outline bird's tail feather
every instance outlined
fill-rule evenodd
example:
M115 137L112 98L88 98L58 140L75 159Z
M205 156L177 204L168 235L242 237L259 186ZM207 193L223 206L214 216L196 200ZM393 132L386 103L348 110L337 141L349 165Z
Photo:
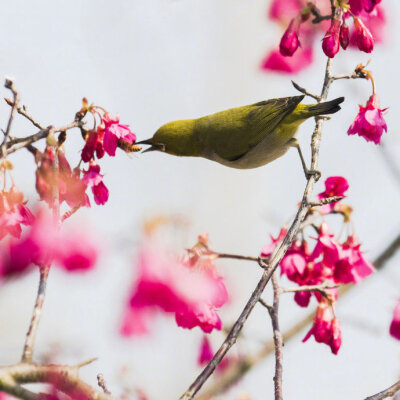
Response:
M311 105L307 107L307 112L308 116L314 116L331 114L335 113L341 109L342 108L338 105L340 104L344 101L344 97L340 97L333 100L326 102L320 103L315 105Z

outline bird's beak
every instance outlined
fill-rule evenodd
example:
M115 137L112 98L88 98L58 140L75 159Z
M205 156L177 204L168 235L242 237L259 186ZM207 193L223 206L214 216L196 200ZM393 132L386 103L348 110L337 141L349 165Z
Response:
M138 142L136 142L136 144L140 144L151 145L148 149L142 151L142 153L148 152L151 151L165 151L165 145L162 143L153 143L153 139L152 138Z
M161 150L157 147L155 146L151 146L145 150L144 150L140 153L143 153L152 151Z
M137 144L142 144L151 145L152 143L152 138L138 142L135 143Z

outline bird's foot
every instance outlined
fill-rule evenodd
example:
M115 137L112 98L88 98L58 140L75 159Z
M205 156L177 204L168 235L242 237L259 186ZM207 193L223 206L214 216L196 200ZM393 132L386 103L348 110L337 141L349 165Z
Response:
M308 169L304 171L305 173L306 179L309 180L313 175L316 183L321 177L321 172L318 170L312 170Z

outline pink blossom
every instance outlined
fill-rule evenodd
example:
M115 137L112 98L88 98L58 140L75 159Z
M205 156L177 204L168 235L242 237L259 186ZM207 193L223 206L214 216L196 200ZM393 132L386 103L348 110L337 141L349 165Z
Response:
M299 48L297 52L291 57L285 57L277 50L270 51L262 62L261 68L265 70L269 70L282 73L297 73L301 71L311 65L313 61L313 51L311 46L307 47L303 47Z
M221 277L217 275L215 271L200 270L187 267L158 247L151 243L146 243L139 254L139 275L130 298L129 307L134 310L141 310L157 308L167 313L173 313L179 326L191 329L197 325L205 332L210 332L214 329L221 329L222 325L216 309L222 306L227 300L227 293ZM134 329L130 326L130 331L135 334ZM143 323L143 318L138 322Z
M201 342L200 351L199 353L197 362L199 366L205 365L212 359L214 354L209 341L208 336L204 335Z
M113 116L106 112L103 116L102 120L105 126L104 141L103 143L104 149L110 156L115 156L115 154L119 139L120 140L133 144L136 140L136 135L130 130L128 125L123 125L119 123L119 116Z
M355 34L355 40L357 45L360 50L365 52L368 53L372 52L372 51L374 47L374 39L371 33L361 20L355 16L354 20Z
M312 335L318 343L324 343L330 346L331 350L333 354L337 354L340 348L341 344L341 333L339 321L335 318L332 315L327 304L323 302L318 306L313 326L303 339L303 342L307 341Z
M390 335L399 340L400 340L400 300L399 300L393 312L393 318L390 327Z
M374 94L369 99L365 107L359 106L360 110L354 121L350 127L347 133L351 135L357 134L368 141L372 141L376 144L380 144L383 131L387 132L387 126L382 113L387 109L380 109L378 96Z
M370 261L365 258L360 250L361 245L354 236L350 236L342 247L339 258L335 264L334 273L334 278L337 283L358 283L363 279L373 273L375 269Z
M296 21L296 19L292 19L287 29L284 33L281 39L279 47L281 56L289 57L293 55L300 45L300 42L298 36L299 26L299 22Z
M22 232L21 225L31 225L34 219L32 214L23 199L23 194L17 190L14 184L8 192L4 190L0 193L0 240L8 234L17 238L19 238Z
M66 201L70 207L85 206L91 206L85 193L86 187L80 178L80 170L76 168L73 172L64 154L60 149L57 153L58 159L58 172L54 166L54 157L52 148L48 146L41 156L39 166L36 171L36 188L41 200L46 201L52 208L54 200L53 187L58 185L60 203Z
M339 39L340 44L343 49L346 50L349 44L350 40L349 32L349 28L345 20L344 20L340 28Z
M279 21L289 23L290 19L294 18L301 10L301 5L298 0L288 0L284 1L280 0L273 0L271 3L268 14L270 19Z
M345 197L345 193L349 187L348 181L344 177L338 176L333 176L325 179L325 191L318 194L316 199L321 200L327 198L336 196ZM333 202L335 203L330 203L319 207L320 213L327 214L333 211L334 205L338 202Z
M382 0L349 0L350 9L351 11L354 15L358 15L363 12L371 13L375 8L381 1Z
M94 159L94 154L96 153L97 158L100 159L104 156L105 152L103 145L104 135L104 126L100 126L95 130L91 130L88 134L85 145L82 151L81 157L84 162L88 162Z
M39 266L49 265L55 262L68 271L84 271L93 268L97 260L98 254L98 248L92 236L71 229L61 229L54 221L53 217L41 210L37 215L31 227L21 239L17 241L12 241L2 255L2 271L1 275L6 276L11 275L25 271L31 264L35 264Z
M109 193L108 189L103 182L103 175L100 174L100 166L96 162L92 161L90 164L88 171L84 171L83 181L85 185L91 187L94 197L96 204L100 205L104 205L108 201Z
M340 47L339 38L339 33L341 29L341 23L340 19L333 19L330 27L326 33L323 39L322 43L322 47L324 52L329 58L333 58L338 52Z

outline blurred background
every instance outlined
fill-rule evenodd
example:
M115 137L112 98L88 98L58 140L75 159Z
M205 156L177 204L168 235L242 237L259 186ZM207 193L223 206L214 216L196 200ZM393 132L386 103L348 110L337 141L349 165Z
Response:
M295 78L262 71L260 65L267 52L279 42L283 30L267 18L269 0L202 0L60 1L38 0L2 2L0 69L2 77L13 77L28 111L45 125L61 125L71 121L84 96L120 116L121 122L129 124L140 140L148 138L164 123L172 120L203 116L221 110L270 98L297 95L289 79L314 92L320 92L326 59L318 45L314 64ZM213 250L257 256L262 246L294 215L306 182L296 152L290 150L286 156L265 167L254 170L233 170L203 159L181 159L158 153L127 155L121 152L117 158L106 158L100 162L111 197L107 204L80 211L75 219L92 226L103 239L104 248L97 270L84 275L72 276L55 269L51 271L43 316L37 338L36 359L51 358L52 362L74 364L92 357L99 357L98 361L81 370L82 377L95 386L97 373L101 371L114 395L140 387L151 400L179 398L200 371L196 361L202 335L198 328L192 331L177 328L173 318L159 316L152 328L152 335L140 338L123 339L118 332L124 307L135 273L135 260L145 221L156 215L180 217L185 223L172 229L174 243L182 249L192 246L200 233L208 232ZM325 125L320 155L322 176L315 193L323 191L323 180L330 175L344 175L351 184L346 202L354 207L353 222L367 256L372 260L400 231L400 182L384 160L389 156L397 163L400 149L397 119L399 78L397 62L400 58L400 3L396 0L384 0L388 18L386 41L370 55L356 51L339 52L334 61L334 73L351 73L357 63L371 61L369 68L373 71L382 107L390 107L386 117L389 130L383 139L384 149L346 133L358 110L370 95L370 83L363 81L340 81L332 85L330 98L345 95L344 109ZM400 375L400 346L388 333L393 308L400 294L400 252L386 264L383 270L364 282L338 303L338 315L342 324L343 344L338 356L332 355L328 347L311 340L303 344L304 331L287 343L284 349L284 395L289 399L356 399L370 395L392 384ZM38 274L34 272L22 279L2 284L0 291L0 364L14 363L19 359L37 288ZM220 312L227 327L237 318L262 272L249 262L218 261L219 272L225 277L231 300ZM242 393L255 400L273 397L273 356L264 360L223 398L235 399ZM256 307L233 354L253 352L272 337L270 321L265 309ZM34 188L34 164L30 153L20 152L11 158L15 166L14 180L29 200L38 198ZM289 327L308 312L295 305L291 295L282 298L281 312L282 330ZM67 155L73 166L78 162L82 145L80 134L68 136ZM307 158L313 125L312 119L302 125L299 138ZM13 135L20 136L35 133L34 129L19 117L14 124ZM0 122L4 127L10 109L4 102L0 107ZM223 341L223 334L216 332L210 336L215 348ZM4 88L1 96L10 96Z

